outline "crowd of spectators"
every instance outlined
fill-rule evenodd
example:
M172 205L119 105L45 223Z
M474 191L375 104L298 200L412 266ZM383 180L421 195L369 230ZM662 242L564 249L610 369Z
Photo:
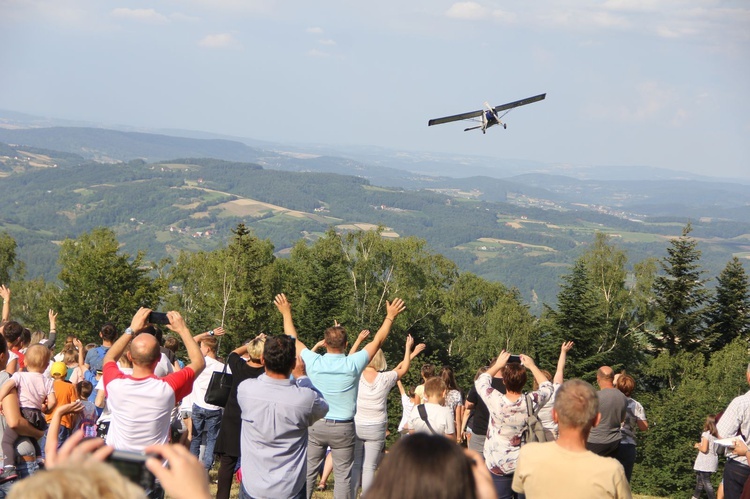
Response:
M0 476L0 497L34 497L210 498L209 473L217 465L215 498L228 499L236 476L241 498L311 498L315 489L325 489L327 475L332 472L334 499L362 498L565 498L632 497L629 486L636 458L636 432L649 429L644 407L631 397L637 381L629 374L603 365L597 372L598 391L582 380L564 380L565 363L574 343L563 342L554 376L538 368L532 357L501 351L489 365L479 369L465 398L450 366L421 365L422 385L406 388L401 381L425 346L404 335L403 359L390 371L382 348L405 304L401 299L386 302L385 317L371 341L368 329L361 332L350 349L346 329L337 323L322 332L323 339L310 349L299 339L292 315L292 305L282 293L273 298L282 320L283 333L255 336L221 359L220 340L227 333L220 327L193 336L180 312L167 312L169 336L149 321L152 311L141 307L121 334L114 324L104 324L98 334L102 344L85 344L70 335L56 354L56 312L49 311L50 332L33 334L10 318L10 289L0 285L0 296L4 301L0 340L0 387L3 472ZM750 435L750 399L748 394L735 398L719 421L709 416L697 449L695 498L703 492L714 498L709 475L716 470L718 438L735 438L723 476L726 498L750 497L744 487L750 472L744 435ZM388 395L397 384L402 397L398 442L386 451ZM213 377L232 375L228 397L217 406ZM524 392L530 373L534 388ZM127 460L127 469L115 465ZM184 347L185 359L176 356Z

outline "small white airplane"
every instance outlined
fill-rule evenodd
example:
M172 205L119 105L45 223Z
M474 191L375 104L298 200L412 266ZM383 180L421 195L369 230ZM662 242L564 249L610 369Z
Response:
M485 109L429 120L428 126L436 125L456 121L463 120L480 121L476 118L481 118L481 125L469 127L463 131L481 129L483 134L486 133L486 129L495 125L502 125L505 130L508 125L500 120L514 108L530 104L545 99L546 93L498 106L493 108L485 101Z

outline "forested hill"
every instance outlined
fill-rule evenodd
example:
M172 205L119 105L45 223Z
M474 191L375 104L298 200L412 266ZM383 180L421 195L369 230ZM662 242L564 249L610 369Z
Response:
M377 186L373 181L357 176L323 173L278 171L247 162L212 159L179 159L150 163L140 160L114 164L89 162L76 155L32 147L1 145L0 150L0 194L4 200L0 223L19 243L19 257L26 263L28 275L56 279L58 242L100 226L112 227L131 255L143 249L154 262L167 256L176 257L180 250L210 249L225 243L231 234L230 229L242 221L262 238L269 238L281 255L302 238L314 241L330 227L345 231L385 227L384 237L416 236L425 239L433 250L453 259L461 268L517 288L537 313L543 302L553 303L561 275L588 244L597 230L611 234L630 254L632 261L663 254L668 238L679 235L688 217L633 220L596 209L574 209L560 205L563 195L554 195L535 185L522 193L522 184L491 179L463 180L432 179L432 189L411 190ZM706 243L706 267L717 274L732 255L750 251L750 223L694 219L692 233ZM484 183L484 192L475 187Z

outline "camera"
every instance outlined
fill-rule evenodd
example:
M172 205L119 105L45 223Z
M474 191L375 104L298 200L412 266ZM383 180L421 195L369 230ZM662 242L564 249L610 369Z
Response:
M115 450L108 458L107 462L118 470L119 473L146 490L150 490L154 488L155 484L155 476L146 468L145 463L149 457L159 457L152 454L144 454L133 452Z
M520 355L513 355L512 353L508 359L507 363L521 363L521 360Z

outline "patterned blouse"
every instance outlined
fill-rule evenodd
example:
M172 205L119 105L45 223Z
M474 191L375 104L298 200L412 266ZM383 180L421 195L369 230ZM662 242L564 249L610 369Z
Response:
M457 390L449 390L446 395L445 400L445 406L449 408L454 418L455 418L456 407L463 404L461 392Z
M488 373L482 373L475 382L475 386L479 395L489 410L490 416L490 422L484 447L484 457L487 466L492 473L498 475L506 475L514 473L522 441L522 433L525 428L527 416L526 397L522 395L514 402L510 401L504 394L492 388L491 384L492 378ZM546 381L540 385L538 390L529 393L535 409L539 404L546 402L552 395L553 387L551 382Z

